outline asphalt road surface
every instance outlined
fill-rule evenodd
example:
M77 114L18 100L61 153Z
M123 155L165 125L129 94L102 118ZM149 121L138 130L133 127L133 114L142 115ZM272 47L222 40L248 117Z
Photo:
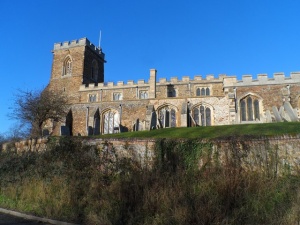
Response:
M24 219L19 217L16 217L11 215L0 213L0 225L50 225L49 223L45 223L29 220Z

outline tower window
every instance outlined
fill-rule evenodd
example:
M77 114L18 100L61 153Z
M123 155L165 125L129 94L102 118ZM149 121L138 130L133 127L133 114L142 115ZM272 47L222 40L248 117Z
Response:
M67 57L64 62L63 69L63 76L67 75L71 75L72 71L72 61L70 57Z

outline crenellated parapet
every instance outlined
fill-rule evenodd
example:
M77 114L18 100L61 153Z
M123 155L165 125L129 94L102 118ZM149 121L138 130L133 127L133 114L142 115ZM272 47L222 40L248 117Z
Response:
M98 90L103 89L113 89L128 88L145 87L149 87L149 83L144 80L139 80L136 82L132 81L134 80L129 80L125 83L124 81L113 82L109 82L99 83L98 84L94 83L86 84L82 84L80 87L80 91Z
M188 76L183 76L181 80L176 77L171 77L169 80L165 78L160 78L158 82L155 82L156 86L175 85L196 84L219 83L223 83L224 90L226 93L228 88L238 87L245 86L273 85L280 84L291 84L300 82L300 72L291 72L289 77L282 73L274 73L272 78L265 74L258 74L256 79L253 78L252 75L243 75L241 80L238 80L236 76L228 76L224 74L219 75L217 78L213 75L207 75L204 79L201 75L197 75L192 79ZM150 87L150 79L147 83L145 80L141 79L136 82L132 80L128 80L127 82L122 81L114 82L109 82L94 84L96 83L84 84L80 86L80 91L94 90L101 89L116 89L121 88Z
M200 75L195 75L193 79L192 79L188 76L183 76L181 80L176 77L171 77L169 81L165 78L160 78L156 85L164 85L169 84L176 85L192 83L210 83L219 82L223 82L223 78L227 75L219 75L219 77L215 78L215 76L211 74L207 75L204 78Z
M237 81L235 85L236 87L243 86L251 86L268 85L287 84L299 83L300 81L300 72L292 72L291 71L290 76L285 76L285 74L281 72L279 73L275 73L274 72L273 77L268 77L268 75L266 74L258 74L256 79L253 78L252 75L244 75L242 76L242 80Z
M122 81L114 82L107 82L95 84L95 83L86 84L82 84L80 87L80 91L85 91L103 89L110 89L127 88L146 87L150 87L151 82L154 82L149 79L148 83L142 79L141 79L136 82L132 80L128 80L127 82ZM214 77L214 75L208 75L204 78L203 79L201 75L195 75L193 80L188 76L183 76L181 80L180 80L176 77L171 77L170 81L165 78L160 78L158 82L155 82L156 86L162 85L164 86L172 84L173 85L191 84L206 83L223 82L224 77L226 77L226 75L221 75L217 78Z
M56 43L55 42L53 51L62 50L71 48L81 46L87 46L92 50L99 55L104 59L105 55L102 51L102 49L98 47L97 47L93 44L86 38L81 38L81 39L70 41Z

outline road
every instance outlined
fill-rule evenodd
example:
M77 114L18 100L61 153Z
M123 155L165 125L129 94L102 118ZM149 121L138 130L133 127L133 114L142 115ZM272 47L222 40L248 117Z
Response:
M24 219L19 217L16 217L11 215L0 213L0 225L50 225L49 223L45 223L29 220Z

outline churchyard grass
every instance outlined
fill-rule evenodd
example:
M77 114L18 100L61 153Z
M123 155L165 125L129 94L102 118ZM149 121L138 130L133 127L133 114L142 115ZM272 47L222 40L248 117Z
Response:
M105 138L197 138L210 139L223 137L236 136L242 136L246 135L255 137L266 136L291 135L295 135L300 133L300 122L283 122L281 123L275 123L253 124L226 125L222 126L210 126L204 127L200 126L196 127L172 128L161 129L157 129L149 131L130 132L102 135L98 137Z

